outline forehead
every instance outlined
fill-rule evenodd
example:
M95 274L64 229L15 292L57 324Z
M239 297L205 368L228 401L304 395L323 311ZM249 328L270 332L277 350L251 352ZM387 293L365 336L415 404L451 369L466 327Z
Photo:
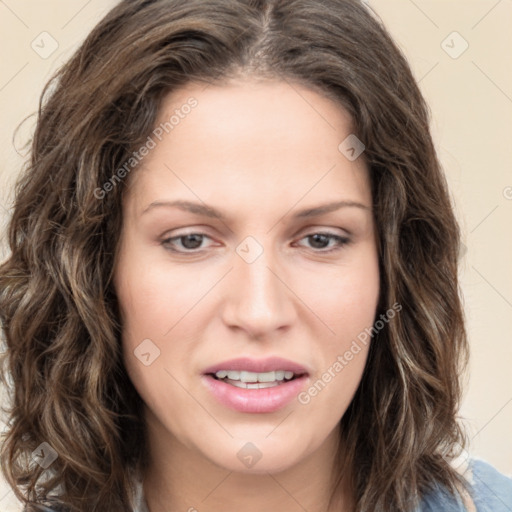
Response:
M233 203L263 205L262 201L282 201L284 197L297 201L306 194L311 196L338 193L349 199L370 202L367 168L362 157L350 162L338 147L352 132L352 121L348 113L334 101L301 85L285 81L241 79L222 84L210 85L190 83L171 93L164 99L151 137L155 142L154 147L144 159L129 192L137 200L139 210L143 203L174 191L190 198L203 200L225 198Z
M336 139L346 133L352 131L352 119L343 107L329 98L299 84L288 81L241 78L214 85L190 83L167 95L162 104L156 126L163 125L174 117L172 129L175 141L181 134L187 138L193 130L196 139L201 140L206 148L210 148L213 140L222 142L223 147L235 149L238 143L253 141L254 152L266 154L279 149L286 150L291 149L298 154L299 150L322 149L332 145L332 137ZM195 100L196 105L193 109L186 106ZM251 145L247 143L243 149L246 154ZM260 141L268 142L262 147L255 144ZM297 145L302 142L306 143L303 147ZM272 140L275 144L268 144Z

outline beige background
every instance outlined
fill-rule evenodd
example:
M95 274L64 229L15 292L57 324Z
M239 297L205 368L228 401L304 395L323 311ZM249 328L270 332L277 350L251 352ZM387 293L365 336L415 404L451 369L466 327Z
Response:
M467 251L463 259L461 274L472 353L470 371L461 415L465 420L471 439L471 454L487 460L503 472L512 475L512 346L509 322L512 317L512 77L509 57L512 49L512 0L370 0L367 4L379 14L405 53L431 107L433 116L432 127L439 153L445 168L464 233ZM13 143L13 130L27 116L35 112L42 86L60 64L66 60L92 27L115 2L111 0L54 0L48 1L0 0L0 112L0 228L4 225L9 212L13 181L23 159L18 153L34 125L34 116L25 122ZM0 481L0 510L7 512L19 510L10 490ZM52 44L59 46L50 56L43 54L52 50Z

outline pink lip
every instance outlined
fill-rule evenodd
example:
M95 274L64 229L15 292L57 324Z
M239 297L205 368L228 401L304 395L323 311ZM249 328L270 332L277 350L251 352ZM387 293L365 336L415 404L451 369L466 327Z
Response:
M218 371L223 370L232 370L241 371L243 370L260 373L279 370L292 371L296 374L301 374L308 373L304 367L291 361L278 357L271 357L263 359L238 358L222 362L209 367L204 370L202 374L214 374Z
M225 382L216 379L211 375L203 375L202 378L204 383L220 403L228 407L244 413L271 413L283 408L291 402L299 393L309 379L308 375L303 375L285 383L270 388L258 389L247 389L239 388Z
M282 409L296 397L309 380L309 375L304 367L296 363L277 357L273 357L259 360L245 358L239 358L223 362L204 369L202 380L207 388L221 404L237 411L247 413L270 413ZM214 378L213 374L221 370L235 370L240 371L244 370L259 373L279 370L292 371L299 376L291 380L270 388L256 389L243 389Z

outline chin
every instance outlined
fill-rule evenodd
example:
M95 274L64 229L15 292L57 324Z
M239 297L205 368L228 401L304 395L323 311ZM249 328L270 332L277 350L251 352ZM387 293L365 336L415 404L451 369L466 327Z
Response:
M218 446L214 453L205 446L199 447L203 454L207 458L215 465L232 472L248 474L258 474L277 473L287 470L306 458L309 452L315 448L303 434L295 437L287 433L280 436L277 432L268 435L271 430L266 429L264 433L258 435L239 437L221 442L212 440L212 445ZM321 444L322 440L317 440L317 444Z

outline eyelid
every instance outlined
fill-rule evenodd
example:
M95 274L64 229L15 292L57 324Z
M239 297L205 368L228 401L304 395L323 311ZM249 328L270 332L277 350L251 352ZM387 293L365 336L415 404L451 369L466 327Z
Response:
M352 243L352 236L334 232L330 229L323 229L319 227L312 228L308 231L304 232L304 230L293 238L296 240L292 243L297 244L308 237L316 235L323 235L329 237L329 242L333 240L336 242L334 246L328 249L305 248L310 250L312 253L323 254L328 254L336 252L342 249L347 245ZM172 233L162 236L161 245L171 245L170 242L191 235L197 235L205 239L213 240L214 238L199 229L189 228L184 232ZM208 247L196 249L184 250L177 250L170 247L166 249L176 254L187 255L202 254Z
M201 235L212 239L214 237L208 233L206 228L202 226L194 226L196 227L182 228L177 228L171 231L167 231L159 237L161 241L164 241L189 235Z
M293 238L301 237L302 238L311 234L327 234L344 238L349 238L353 236L353 233L346 229L342 228L329 228L317 226L306 226L298 232ZM203 231L205 228L201 226L186 228L176 228L176 230L164 233L160 238L163 241L173 238L178 238L182 236L193 235L191 234L201 235L211 239L214 237ZM342 231L342 233L331 230L338 229ZM187 231L180 232L180 229L183 229Z
M326 230L319 229L307 232L298 238L297 243L311 236L318 235L323 235L329 237L329 241L335 240L336 244L329 249L319 249L309 248L313 253L320 254L324 254L324 255L336 252L342 249L346 246L352 243L352 238L349 236L336 233Z
M198 230L192 230L185 232L180 232L176 234L168 235L164 235L161 239L161 244L166 245L172 240L179 240L180 238L192 235L196 235L200 236L204 239L208 239L213 240L213 237L202 231ZM199 253L207 248L198 249L185 251L177 250L173 252L185 254L189 253L190 254Z
M336 236L349 237L353 236L353 233L347 229L344 228L331 226L329 227L314 224L305 227L299 231L297 236L306 236L311 233L312 234L320 233L336 235ZM305 232L307 235L300 235Z

